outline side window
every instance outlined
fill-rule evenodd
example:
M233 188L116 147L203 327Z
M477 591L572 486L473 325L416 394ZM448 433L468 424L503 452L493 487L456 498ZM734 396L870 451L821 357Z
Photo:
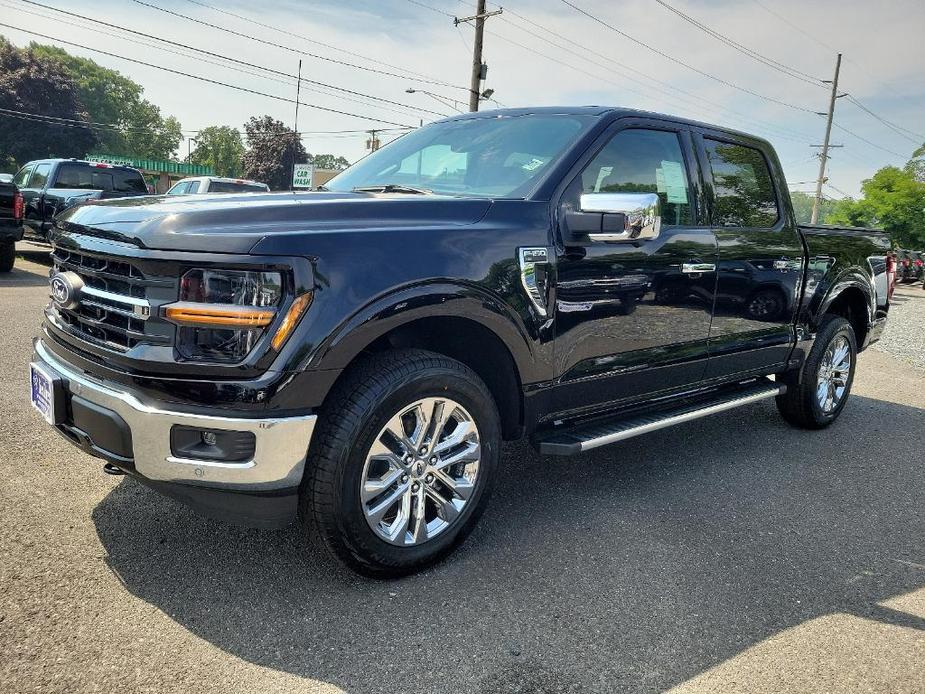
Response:
M51 164L47 163L43 163L36 166L29 183L29 188L45 188L51 168Z
M113 183L113 190L118 192L141 193L147 193L147 187L141 174L134 170L126 170L114 169L112 173Z
M27 182L33 170L34 166L26 166L19 171L14 178L13 182L17 187L22 188L26 187Z
M722 142L705 138L704 145L713 175L714 200L713 211L714 223L720 226L772 228L779 218L778 207L770 170L764 156L759 150L741 145Z
M85 165L75 164L63 164L58 167L54 188L61 189L94 189L93 181L90 168Z
M618 132L581 173L581 193L605 192L646 193L657 193L661 200L663 224L672 225L691 224L693 219L689 180L682 152L681 144L677 133L657 130L629 129Z

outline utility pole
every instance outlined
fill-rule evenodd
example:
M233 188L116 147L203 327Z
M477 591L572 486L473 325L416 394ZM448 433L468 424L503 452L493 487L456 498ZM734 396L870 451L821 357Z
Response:
M298 148L297 144L301 139L298 130L298 122L301 76L302 60L300 59L298 63L297 84L295 104L293 146L292 150L290 176L289 175L290 183L289 187L290 191L294 190L293 182L296 152Z
M826 179L826 171L828 156L828 151L830 147L830 137L836 100L841 95L837 94L839 73L842 54L838 53L831 94L824 140L820 157L820 167L811 217L811 224L816 224L818 219L818 215L822 193L822 187Z
M485 0L477 0L476 14L472 16L463 18L454 18L454 25L475 20L475 36L473 44L473 55L470 82L469 112L479 111L479 102L481 95L479 87L487 68L482 61L483 38L485 18L503 13L501 9L486 13Z
M370 137L367 141L367 148L373 152L377 151L379 148L381 143L377 136L378 130L374 129L367 131Z

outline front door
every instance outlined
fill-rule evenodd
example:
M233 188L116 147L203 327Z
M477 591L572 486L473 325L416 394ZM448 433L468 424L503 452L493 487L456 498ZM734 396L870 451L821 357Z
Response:
M795 339L793 330L803 276L803 247L800 235L783 201L785 193L774 182L784 180L772 150L762 142L704 130L694 135L704 174L707 203L718 244L716 301L710 336L710 358L707 379L725 379L754 372L768 373L784 368Z
M555 359L559 380L553 405L558 412L626 403L641 396L696 385L704 378L715 283L716 242L711 228L699 223L699 175L688 131L680 127L653 121L634 121L617 126L588 154L564 192L558 207L560 219L570 210L577 210L581 193L657 193L661 202L661 229L657 238L634 242L592 242L577 244L560 235L555 294Z

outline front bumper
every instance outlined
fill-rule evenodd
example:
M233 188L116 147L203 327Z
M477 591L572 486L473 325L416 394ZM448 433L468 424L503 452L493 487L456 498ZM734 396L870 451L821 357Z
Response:
M61 379L66 416L56 428L74 443L90 453L106 460L163 492L199 506L191 498L220 499L223 492L240 501L242 494L271 499L295 495L302 478L306 457L317 418L313 415L282 417L244 418L174 411L162 403L150 401L122 385L104 383L78 370L51 352L40 338L34 342L34 361L46 371ZM171 429L176 425L205 429L249 432L255 436L254 453L248 460L229 462L175 456L171 449ZM228 508L210 515L234 516L235 503ZM205 506L225 507L230 504L219 501ZM294 511L294 498L286 502Z

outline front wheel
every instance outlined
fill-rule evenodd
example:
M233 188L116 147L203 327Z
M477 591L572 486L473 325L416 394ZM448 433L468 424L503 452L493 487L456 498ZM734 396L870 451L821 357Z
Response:
M828 316L820 327L801 374L788 374L779 379L788 386L785 394L777 396L778 408L784 419L795 426L812 429L824 428L834 422L844 407L849 396L854 377L857 355L857 346L854 330L847 320L838 316Z
M494 479L500 451L500 420L490 391L472 370L453 359L420 350L399 350L370 357L348 374L328 400L310 451L300 501L302 523L318 532L331 553L355 570L374 577L392 577L411 573L445 557L468 535L486 506Z

